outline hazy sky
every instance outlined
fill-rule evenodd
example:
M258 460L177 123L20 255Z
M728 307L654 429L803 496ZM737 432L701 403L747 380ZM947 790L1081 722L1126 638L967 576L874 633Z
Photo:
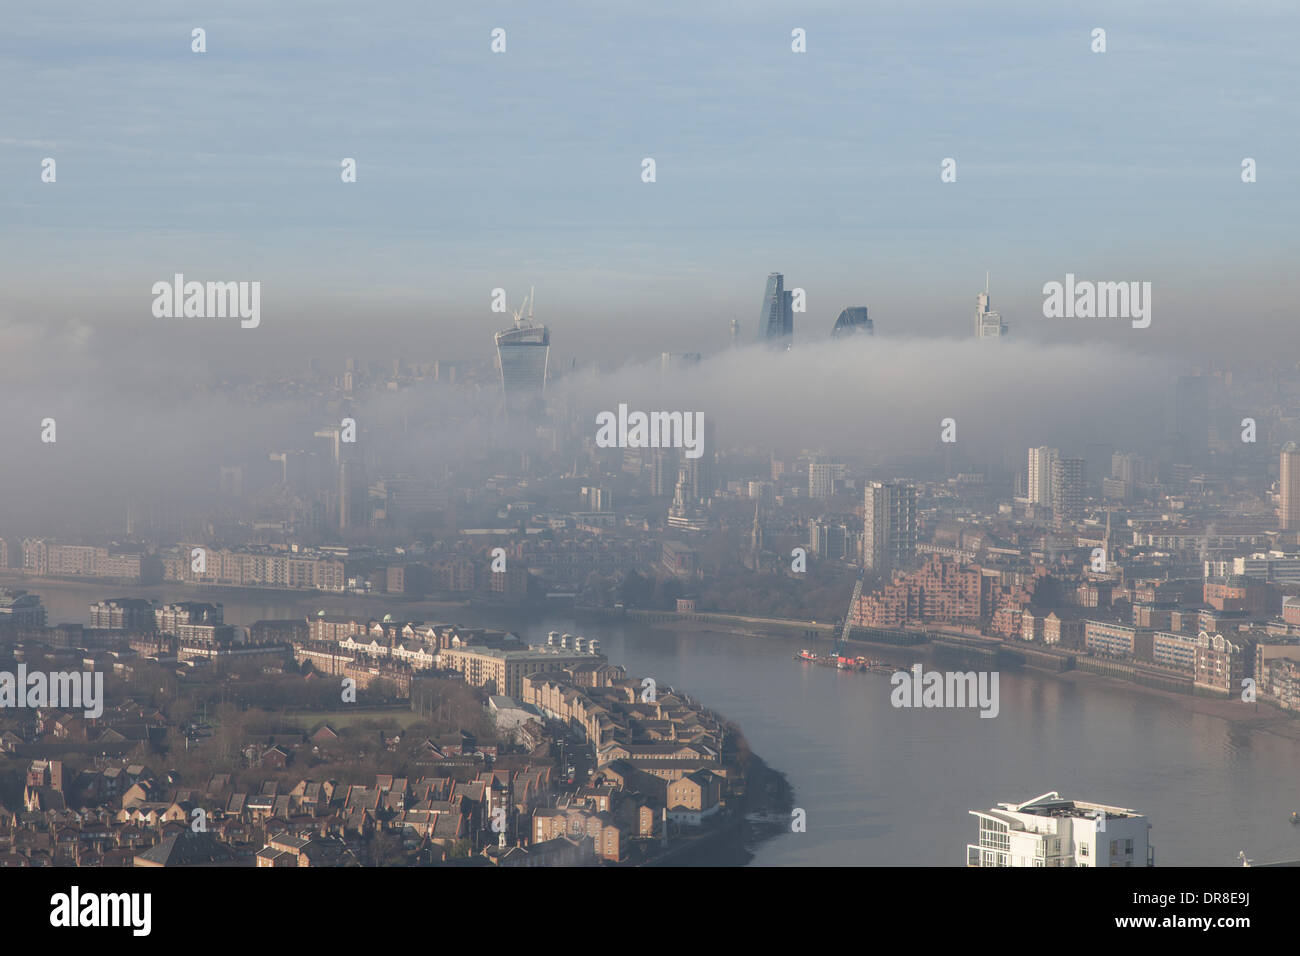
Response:
M1117 349L1201 358L1283 354L1292 341L1297 284L1297 4L1288 2L1055 4L746 2L385 3L143 0L126 5L79 2L8 9L0 35L0 80L7 97L0 136L0 344L45 341L26 364L58 356L31 324L82 328L85 339L209 360L336 352L421 359L490 355L490 333L504 324L488 308L491 288L506 287L512 305L535 283L538 319L552 326L553 354L586 360L722 347L733 314L752 338L768 270L807 290L808 313L796 317L796 343L825 338L843 306L868 304L880 335L969 336L975 295L991 269L993 301L1017 338L1072 342L1098 338ZM260 280L263 326L243 331L233 321L153 319L150 285L179 271L196 280ZM1042 318L1042 285L1069 272L1084 278L1153 282L1153 325ZM358 160L358 183L340 183L341 158ZM1257 159L1258 183L1241 183L1241 159ZM57 159L57 183L39 181L44 156ZM190 52L192 27L206 29L207 53ZM944 157L957 160L957 183L939 182ZM507 30L507 52L490 53L492 28ZM641 182L641 158L657 160L657 183ZM1091 52L1092 28L1107 29L1107 53ZM791 53L793 28L807 30L807 54Z

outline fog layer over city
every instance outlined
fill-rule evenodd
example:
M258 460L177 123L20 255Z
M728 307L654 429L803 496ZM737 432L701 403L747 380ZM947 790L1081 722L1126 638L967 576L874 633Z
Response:
M496 423L500 380L458 385L424 382L394 391L369 391L355 402L329 402L307 371L307 353L286 348L250 350L261 330L215 335L201 324L168 324L160 337L113 335L84 321L0 323L0 343L10 368L0 390L6 412L0 425L3 520L7 532L95 533L122 527L126 499L157 497L185 508L213 503L219 465L265 461L270 451L319 447L314 431L355 416L362 450L377 472L435 477L490 450L522 449L535 438L531 427ZM980 470L1017 462L1028 444L1049 443L1066 448L1094 439L1133 444L1159 433L1162 405L1175 369L1105 345L1055 346L1008 339L991 348L979 341L877 337L800 344L788 352L747 345L704 356L698 364L664 370L658 356L604 371L579 366L565 374L566 360L553 352L549 403L560 413L559 432L575 439L595 436L595 413L618 408L702 412L715 428L717 447L785 451L809 449L875 470L915 456L938 458L942 420L956 421L953 465ZM405 364L440 359L435 342L423 349L415 343L400 356ZM342 363L324 359L318 374L329 380L342 374ZM56 442L41 442L42 420L56 422ZM393 360L359 352L359 362ZM477 362L491 361L487 342Z

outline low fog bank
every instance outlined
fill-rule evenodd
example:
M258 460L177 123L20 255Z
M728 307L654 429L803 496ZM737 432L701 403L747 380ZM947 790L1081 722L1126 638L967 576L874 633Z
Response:
M1058 346L1011 340L991 341L862 337L799 346L787 352L753 346L725 351L679 371L663 372L659 362L629 364L611 373L577 375L559 385L593 422L596 411L618 409L701 411L717 425L719 445L822 450L843 456L920 454L934 449L939 444L942 419L955 419L958 445L975 456L1048 443L1067 449L1096 439L1126 444L1149 439L1161 425L1162 400L1169 388L1174 367L1104 345Z
M168 335L161 340L105 332L83 321L0 323L0 349L8 360L0 391L0 534L32 533L122 526L128 501L162 501L177 512L214 510L219 466L265 461L271 451L329 448L314 432L350 413L357 418L363 455L382 462L382 472L441 477L478 468L509 469L520 462L511 449L539 446L529 428L496 421L499 398L494 382L466 388L431 383L395 392L371 393L350 407L298 382L306 350L259 351L258 364L283 360L269 383L203 344L205 336ZM801 345L786 353L753 346L724 350L692 366L663 370L658 359L630 363L609 372L579 371L553 377L550 402L573 422L569 438L595 437L595 414L626 403L631 410L701 411L716 427L717 447L788 453L808 449L869 467L937 455L942 419L954 418L960 462L1022 467L1025 447L1049 443L1078 454L1084 442L1101 440L1132 448L1160 433L1160 410L1174 370L1152 360L1103 345L1054 346L1025 342L870 337ZM55 419L56 443L41 442L42 420ZM432 346L410 351L410 361L425 361Z

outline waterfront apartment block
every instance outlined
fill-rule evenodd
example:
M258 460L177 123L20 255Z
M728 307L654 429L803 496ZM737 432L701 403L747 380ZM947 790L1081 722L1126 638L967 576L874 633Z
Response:
M26 573L41 577L93 577L145 584L155 583L161 579L162 566L155 556L134 550L123 550L91 546L59 544L42 539L27 538L22 540L22 567Z
M192 555L196 546L182 545L177 551L164 557L162 561L162 577L166 581L240 587L257 587L342 592L346 586L345 562L323 553L259 550L237 551L226 549L203 549L202 570L196 570Z
M1300 643L1287 643L1283 644L1261 643L1256 646L1254 675L1257 683L1257 691L1261 698L1276 704L1286 710L1300 710Z
M997 599L998 577L974 565L964 565L938 555L931 555L918 570L897 576L877 594L864 594L853 612L853 625L864 627L896 627L901 625L933 622L946 623L969 623L992 617Z
M1154 865L1154 849L1148 840L1151 826L1146 817L1129 809L1062 798L1058 792L1050 792L1023 803L1000 803L991 810L969 812L979 820L979 843L967 845L967 865L974 867L1126 867Z
M23 590L11 590L0 587L0 629L17 630L31 628L43 628L46 623L46 609L43 605L39 596Z
M1084 634L1086 651L1099 656L1124 659L1151 660L1152 632L1144 628L1112 622L1090 620L1085 623Z
M137 598L119 598L102 600L90 606L90 627L95 628L153 631L156 625L155 604L149 600Z
M175 634L181 625L220 625L224 623L223 619L224 613L222 605L196 602L179 602L156 608L154 612L155 629L161 633Z
M1222 634L1201 632L1197 638L1197 655L1195 675L1196 686L1220 693L1233 695L1241 693L1244 679L1253 675L1255 654L1252 642L1238 635L1227 637Z
M1238 635L1227 637L1220 633L1211 633L1203 630L1196 633L1168 631L1151 632L1151 661L1156 665L1191 675L1196 687L1224 694L1240 693L1244 678L1256 675L1256 656L1252 642Z
M440 667L461 672L468 684L489 689L489 693L501 694L523 700L523 678L533 674L590 662L594 659L604 663L608 659L599 654L569 652L561 649L532 648L527 650L509 650L502 648L470 646L443 650L439 658Z
M1197 638L1193 634L1158 630L1152 634L1152 660L1156 665L1190 674L1195 674Z
M1082 647L1084 642L1084 621L1080 618L1073 616L1068 609L1050 611L1042 621L1042 640L1045 645L1074 649Z

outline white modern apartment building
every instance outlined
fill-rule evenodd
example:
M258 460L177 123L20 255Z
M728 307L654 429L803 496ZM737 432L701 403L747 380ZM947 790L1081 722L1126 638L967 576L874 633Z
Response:
M1052 473L1054 464L1060 457L1059 449L1043 446L1029 449L1027 475L1027 496L1032 503L1048 506L1052 505Z
M1154 850L1149 841L1150 824L1145 816L1128 809L1062 798L1058 792L1049 792L1022 803L1000 803L994 809L969 811L979 820L979 843L967 845L967 866L978 867L1125 867L1154 865Z

